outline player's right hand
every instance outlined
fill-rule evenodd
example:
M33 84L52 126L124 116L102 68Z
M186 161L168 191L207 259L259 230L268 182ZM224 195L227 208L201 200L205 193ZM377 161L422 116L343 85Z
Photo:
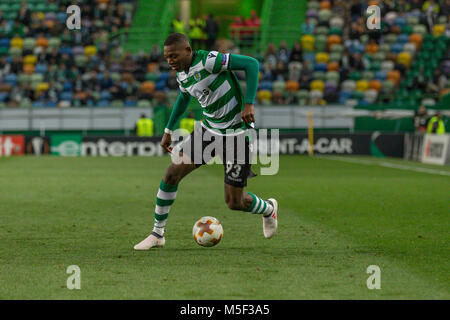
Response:
M171 153L173 148L172 148L171 144L172 144L171 134L165 133L164 134L160 144L163 150L167 153Z

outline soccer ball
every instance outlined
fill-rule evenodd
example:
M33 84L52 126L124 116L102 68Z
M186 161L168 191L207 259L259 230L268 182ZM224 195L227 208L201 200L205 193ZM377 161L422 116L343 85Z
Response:
M223 234L223 228L220 222L215 217L209 216L205 216L196 221L193 227L193 235L194 239L200 246L209 247L215 246L219 243L222 238Z

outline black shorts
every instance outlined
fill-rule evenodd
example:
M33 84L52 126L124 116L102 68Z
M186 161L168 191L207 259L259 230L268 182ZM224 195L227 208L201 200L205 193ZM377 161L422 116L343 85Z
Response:
M226 136L217 134L210 130L206 129L198 123L192 133L187 137L177 146L178 151L189 157L192 163L199 167L207 163L218 155L224 166L224 183L237 187L245 187L247 184L247 179L256 175L251 170L251 153L252 147L250 141L243 130L240 134Z

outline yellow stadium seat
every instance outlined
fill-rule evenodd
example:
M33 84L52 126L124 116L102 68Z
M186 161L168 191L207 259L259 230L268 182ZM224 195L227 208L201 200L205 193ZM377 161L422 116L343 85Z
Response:
M43 91L45 91L49 89L49 84L46 82L41 82L43 83L39 83L36 88L36 89L38 92Z
M435 37L443 35L445 32L445 26L442 24L436 24L435 26L434 24L433 30L433 34Z
M329 59L329 57L328 53L324 52L319 52L318 54L317 52L315 59L316 57L316 62L319 63L326 63L324 64L328 63Z
M33 55L28 55L24 57L24 64L32 64L32 65L36 64L37 60L37 57Z
M90 56L92 56L96 54L97 52L97 48L94 46L86 46L85 49L85 55L89 57Z
M301 42L303 50L310 51L314 51L315 37L311 35L303 35L301 39Z
M313 90L323 91L325 86L323 81L321 80L312 80L310 84L310 89Z
M356 85L355 89L358 91L362 91L363 92L367 90L369 86L369 84L367 80L358 80L357 82L356 80Z
M402 64L409 68L411 64L411 56L409 52L402 52L397 55L397 63Z
M17 47L21 49L23 48L23 42L24 42L22 38L18 37L15 37L11 39L10 44L11 47Z
M265 101L270 101L272 98L272 93L270 91L266 90L260 90L257 95L257 97L260 102Z

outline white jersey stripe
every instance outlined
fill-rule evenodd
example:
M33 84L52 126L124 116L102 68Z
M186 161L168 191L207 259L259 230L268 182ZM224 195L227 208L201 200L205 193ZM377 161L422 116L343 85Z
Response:
M226 104L223 107L212 113L206 113L204 110L203 113L204 115L211 118L220 118L224 116L232 110L238 103L235 97L233 95L233 98Z
M231 126L240 122L241 120L241 112L239 112L239 113L235 115L235 117L231 120L227 122L217 123L212 122L205 119L204 121L207 121L210 126L215 129L225 129Z
M231 87L228 81L224 81L214 92L214 96L213 98L209 103L209 104L213 104L214 103L220 98L228 92L231 88Z

